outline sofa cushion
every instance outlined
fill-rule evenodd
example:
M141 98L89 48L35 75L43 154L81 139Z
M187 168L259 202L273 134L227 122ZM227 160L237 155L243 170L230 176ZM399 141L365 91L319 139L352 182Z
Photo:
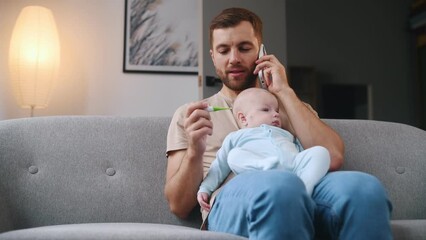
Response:
M236 240L245 238L223 233L203 231L193 228L173 225L161 224L133 223L91 223L89 224L79 224L57 225L16 230L0 234L0 240L4 239L11 240L36 240L38 239L49 240L94 239L112 240L123 239L130 240L134 239L140 240L145 239L149 240L164 239L181 239L190 240L209 239L214 240L221 239Z
M392 223L392 230L394 239L415 240L421 239L425 239L426 233L426 220L424 219L417 219L415 220L393 220Z

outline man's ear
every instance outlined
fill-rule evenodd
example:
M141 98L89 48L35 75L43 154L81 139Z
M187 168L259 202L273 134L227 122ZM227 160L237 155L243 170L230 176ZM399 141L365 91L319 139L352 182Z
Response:
M238 112L237 115L238 120L241 126L247 127L247 120L245 116L242 112Z
M213 53L213 51L211 48L209 52L210 52L210 55L214 65L215 65L215 61Z

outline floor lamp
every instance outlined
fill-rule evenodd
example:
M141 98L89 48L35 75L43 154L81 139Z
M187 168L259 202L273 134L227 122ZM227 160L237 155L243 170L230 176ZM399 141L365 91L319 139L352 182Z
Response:
M44 7L36 6L29 6L22 9L14 27L11 39L9 53L9 66L14 93L19 105L23 108L31 108L31 118L34 113L34 108L46 108L50 99L51 92L56 80L60 62L60 44L55 21L51 10Z

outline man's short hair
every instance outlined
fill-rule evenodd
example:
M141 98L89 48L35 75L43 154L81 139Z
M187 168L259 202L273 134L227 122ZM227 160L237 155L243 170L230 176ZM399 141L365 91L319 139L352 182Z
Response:
M260 44L263 40L262 32L263 25L261 20L259 16L252 12L246 9L242 8L229 8L224 10L211 21L210 26L209 38L211 49L213 46L213 31L216 29L222 29L226 28L235 27L243 21L248 21L253 27L255 35L258 39Z

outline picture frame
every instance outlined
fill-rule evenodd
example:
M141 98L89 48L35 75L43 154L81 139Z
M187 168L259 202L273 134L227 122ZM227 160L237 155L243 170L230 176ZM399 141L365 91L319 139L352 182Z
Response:
M199 25L197 0L125 0L125 18L123 72L173 73L174 74L198 74L198 31Z

